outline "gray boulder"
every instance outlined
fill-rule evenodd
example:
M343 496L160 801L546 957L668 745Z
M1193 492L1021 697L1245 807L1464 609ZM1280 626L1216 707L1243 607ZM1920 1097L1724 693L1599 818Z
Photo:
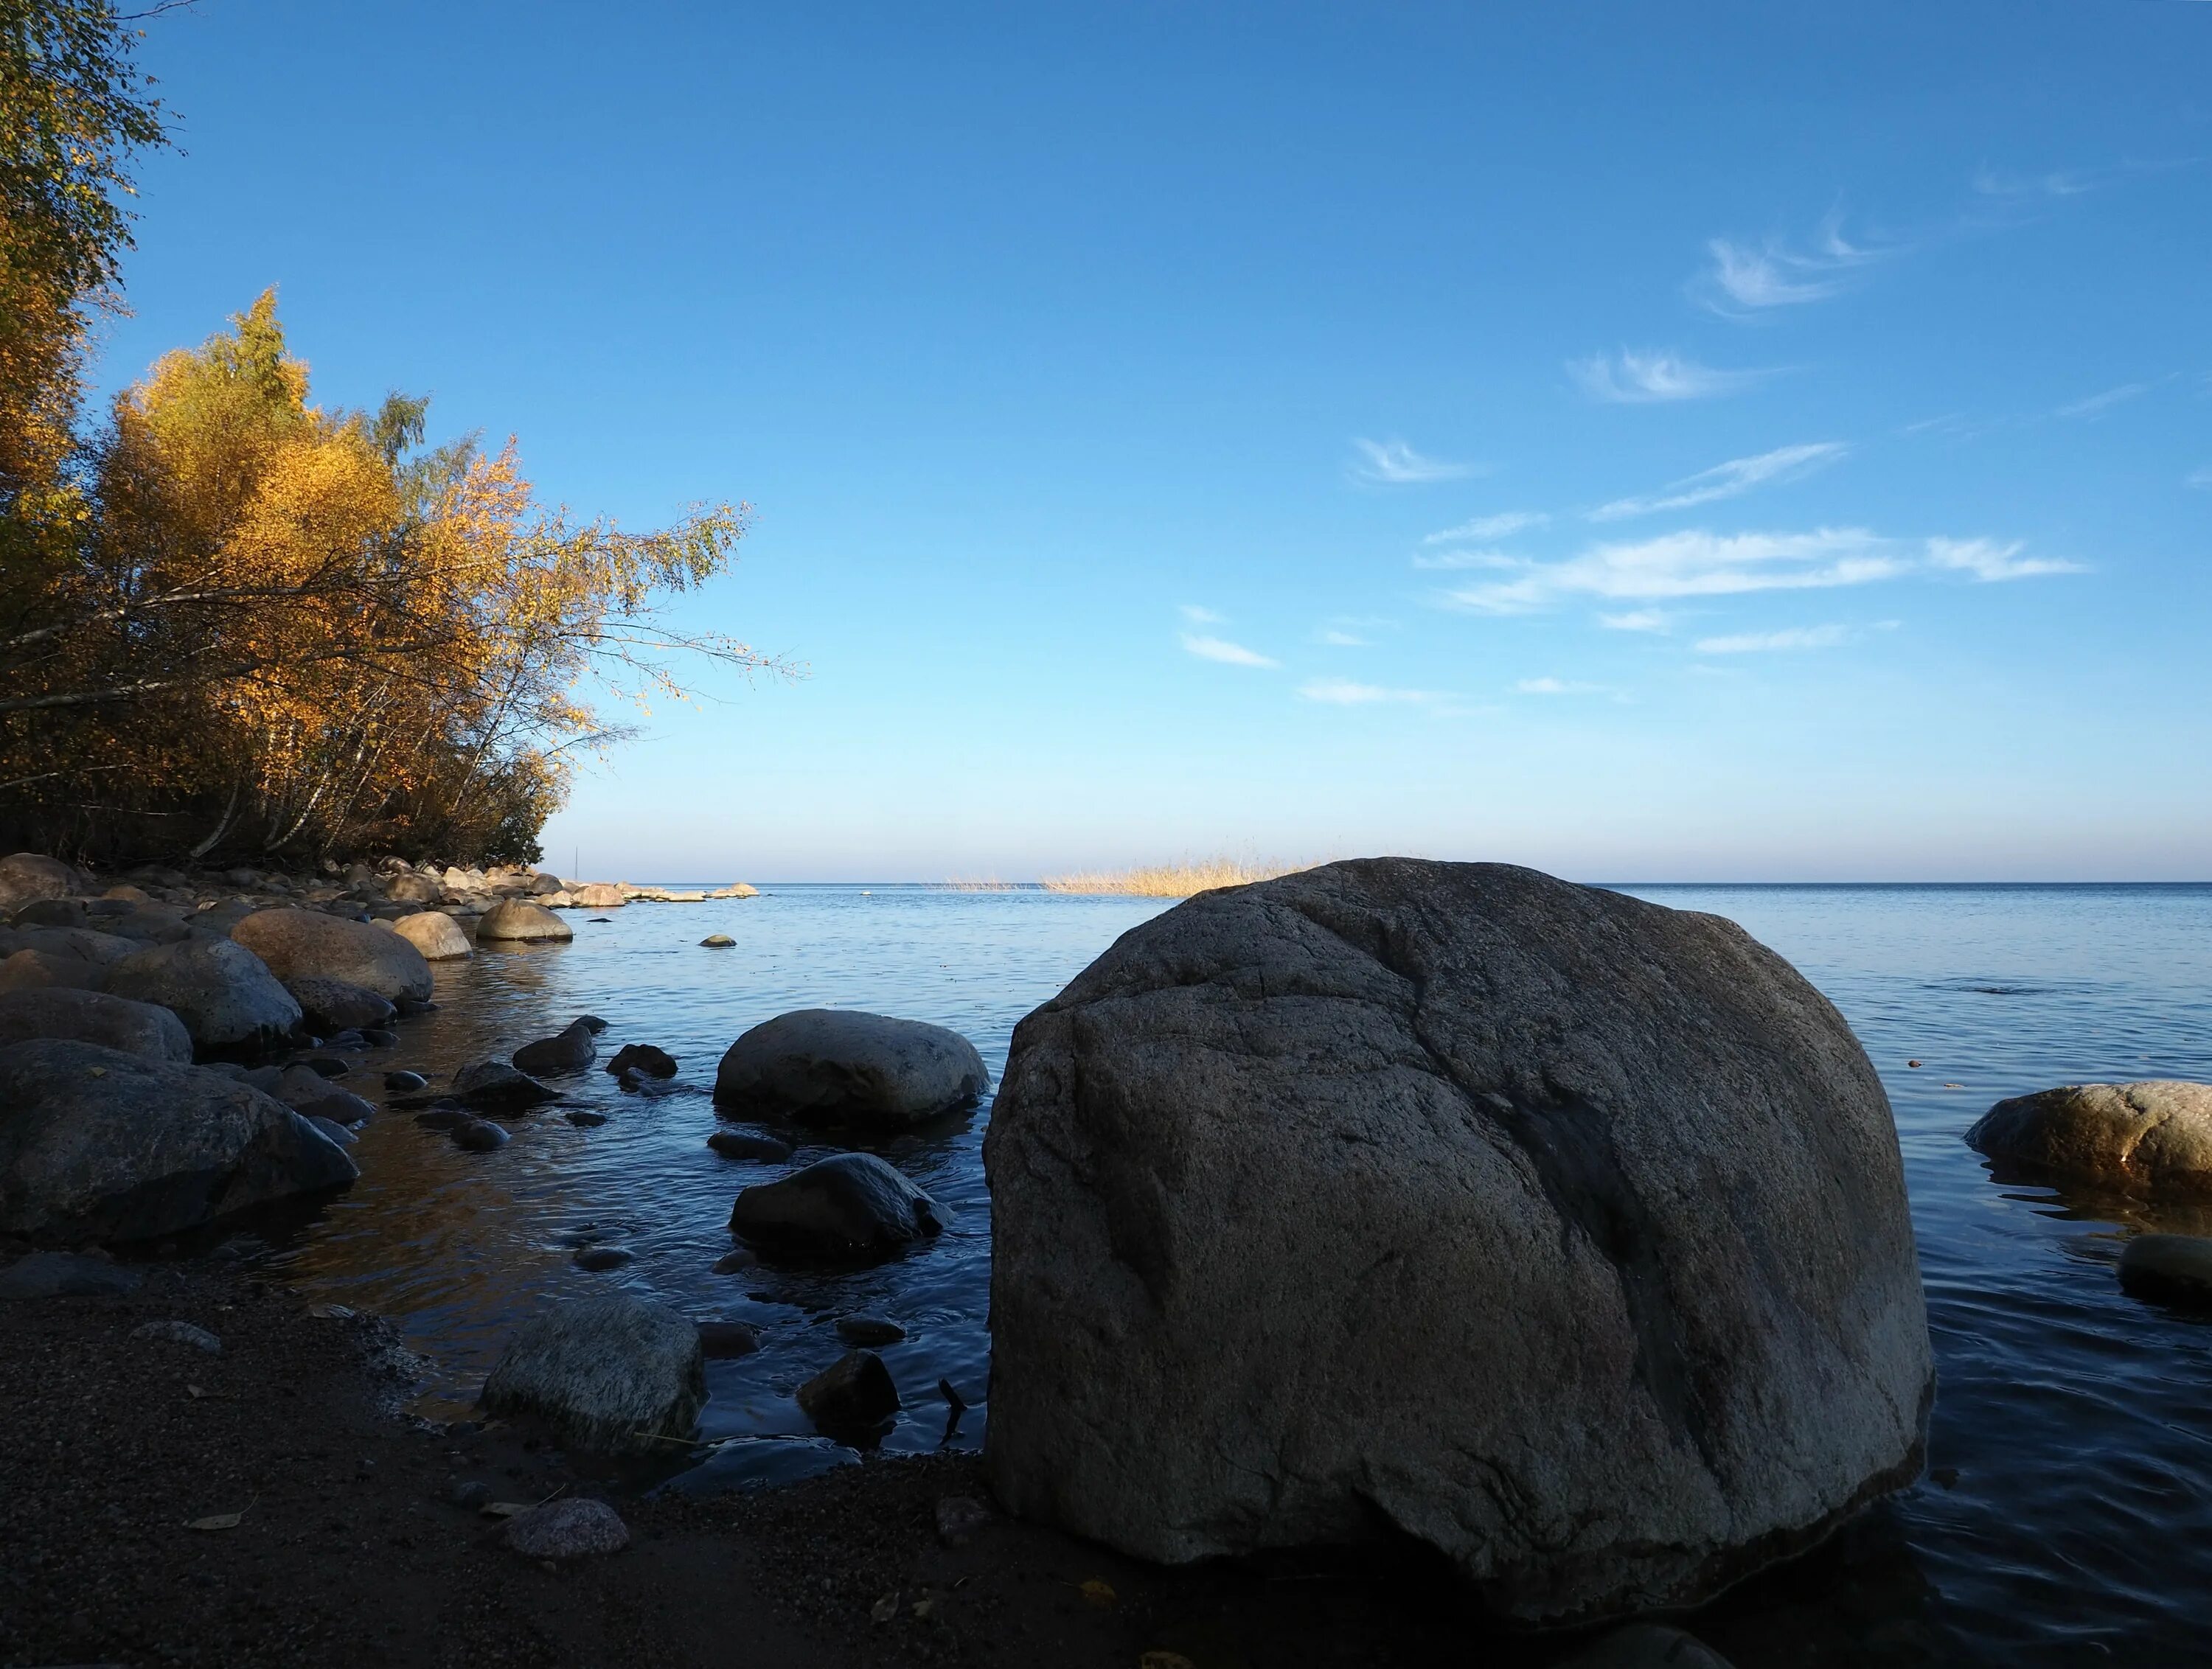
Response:
M228 939L197 936L183 942L142 950L112 965L106 980L107 993L171 1009L184 1023L198 1052L248 1053L270 1046L290 1035L301 1023L301 1008L259 958L246 946Z
M1966 1141L1992 1159L2026 1171L2095 1184L2171 1194L2212 1193L2212 1085L2182 1081L2156 1080L2133 1083L2067 1085L1998 1102L1968 1131Z
M477 923L477 936L479 942L566 942L573 939L573 930L550 909L517 898L502 900L486 912Z
M843 1258L885 1253L942 1230L951 1217L933 1199L884 1160L868 1153L846 1153L817 1162L775 1181L747 1187L737 1195L729 1224L731 1230L749 1243L769 1251L804 1256Z
M174 1234L271 1200L342 1186L358 1174L348 1156L283 1104L228 1076L79 1042L40 1041L0 1048L0 1232L61 1240L135 1241Z
M431 994L434 982L426 960L414 946L383 927L307 909L281 908L258 912L241 919L231 929L231 938L255 952L283 981L313 979L343 980L392 1002L400 998L427 999Z
M192 1041L183 1023L167 1009L106 993L56 987L14 991L0 995L0 1047L42 1038L88 1042L158 1060L189 1065L192 1056Z
M283 981L301 1008L307 1025L316 1033L326 1035L364 1028L386 1026L395 1017L394 1004L377 992L346 980L329 977L300 976Z
M1896 1133L1881 1083L1840 1015L1784 962L1730 923L1508 867L1377 859L1201 895L1131 932L1018 1029L984 1149L994 1208L992 1408L985 1454L996 1495L1012 1510L1162 1563L1363 1539L1386 1525L1445 1552L1498 1613L1559 1622L1690 1604L1820 1538L1844 1515L1918 1474L1934 1375Z
M414 946L426 961L457 960L472 956L473 947L467 935L450 916L437 911L427 910L380 922L380 926Z
M88 890L81 876L70 865L42 854L19 853L0 859L0 912L13 912L27 904L42 900L72 897Z
M703 1359L697 1329L689 1319L664 1305L627 1295L611 1295L569 1303L533 1317L519 1328L491 1372L482 1393L482 1406L495 1416L531 1415L550 1423L566 1443L594 1453L651 1452L657 1438L683 1439L690 1434L707 1397Z
M749 1029L732 1044L719 1065L714 1095L718 1104L738 1116L896 1126L971 1106L991 1087L988 1073L975 1047L957 1034L934 1025L854 1011L813 1009L787 1013Z

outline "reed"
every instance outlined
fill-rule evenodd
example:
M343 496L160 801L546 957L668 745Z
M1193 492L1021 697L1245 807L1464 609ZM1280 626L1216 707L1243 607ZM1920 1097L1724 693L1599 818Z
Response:
M939 883L943 889L961 892L1000 892L1017 889L1017 883L991 877L951 877Z
M1044 877L1040 884L1049 892L1181 898L1209 889L1259 882L1307 868L1309 865L1214 859L1202 861L1137 867L1112 871L1082 871Z

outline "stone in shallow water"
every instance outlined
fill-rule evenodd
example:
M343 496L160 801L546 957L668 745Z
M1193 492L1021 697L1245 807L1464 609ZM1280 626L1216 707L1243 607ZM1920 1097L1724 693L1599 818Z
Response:
M2094 1083L2063 1086L1998 1102L1968 1131L1967 1142L1993 1160L2038 1174L2169 1194L2212 1194L2212 1085L2182 1081L2156 1080L2123 1083Z
M2133 1296L2195 1308L2212 1308L2212 1239L2171 1234L2143 1234L2129 1241L2118 1264L2122 1289Z
M556 1092L507 1063L488 1059L468 1065L453 1076L453 1095L473 1107L506 1110L522 1110L556 1099Z
M862 1257L882 1254L941 1231L950 1218L937 1202L881 1158L871 1154L846 1152L812 1164L775 1181L747 1187L738 1194L730 1221L732 1231L757 1247L801 1256Z
M713 1150L726 1158L780 1163L790 1158L793 1150L789 1144L763 1134L732 1131L719 1131L708 1137L707 1145Z
M428 1080L421 1073L403 1070L389 1071L384 1076L384 1086L388 1092L405 1094L419 1091L426 1088Z
M471 1118L451 1127L451 1137L455 1144L466 1151L482 1153L493 1151L506 1145L511 1138L509 1132L498 1124L486 1120Z
M629 1546L629 1534L623 1520L607 1503L589 1498L570 1497L544 1503L507 1520L503 1540L511 1551L531 1558L559 1560L617 1552Z
M900 1342L907 1338L906 1330L900 1325L885 1318L863 1315L841 1318L836 1324L836 1331L844 1342L854 1346L878 1346Z
M599 1245L582 1247L574 1253L572 1260L578 1268L591 1272L601 1272L621 1267L633 1261L634 1253L623 1248Z
M879 1356L868 1350L853 1350L799 1387L795 1396L800 1406L819 1429L829 1435L871 1432L897 1412L902 1404L894 1381Z
M989 1075L975 1047L957 1034L933 1024L854 1011L816 1009L788 1012L750 1029L731 1046L718 1066L714 1097L732 1116L896 1127L971 1106L990 1088Z
M610 1059L605 1069L609 1073L618 1075L627 1071L635 1071L648 1077L664 1078L674 1077L679 1069L675 1059L656 1046L647 1044L629 1044L623 1047Z
M708 1359L732 1359L753 1354L760 1349L760 1335L757 1330L745 1323L735 1321L704 1321L698 1326L703 1353Z
M592 1065L596 1057L595 1034L585 1022L579 1020L553 1036L530 1042L515 1051L512 1063L520 1072L534 1075L551 1075L580 1072Z

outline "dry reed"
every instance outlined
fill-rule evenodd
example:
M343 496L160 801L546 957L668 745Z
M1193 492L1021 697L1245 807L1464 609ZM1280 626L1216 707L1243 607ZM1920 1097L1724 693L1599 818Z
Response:
M1259 863L1216 858L1199 862L1142 866L1115 871L1085 871L1043 877L1041 885L1048 891L1076 894L1107 894L1151 897L1184 898L1202 891L1262 881L1311 866L1304 864Z

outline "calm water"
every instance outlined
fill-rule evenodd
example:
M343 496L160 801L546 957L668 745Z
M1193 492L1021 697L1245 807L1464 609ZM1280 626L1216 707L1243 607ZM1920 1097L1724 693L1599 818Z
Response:
M2121 1296L2113 1267L2126 1235L2142 1226L2212 1231L2212 1223L1996 1182L1960 1135L1995 1099L2064 1081L2212 1076L2212 887L1629 887L1639 897L1729 916L1794 962L1850 1018L1890 1090L1903 1145L1940 1375L1928 1480L1798 1569L1747 1587L1695 1623L1745 1668L1808 1662L2212 1663L2212 1327ZM878 1149L958 1215L949 1235L901 1259L855 1273L714 1272L736 1190L781 1169L724 1160L708 1150L714 1062L743 1029L794 1006L860 1006L944 1023L972 1038L998 1073L1015 1023L1158 904L1016 892L784 885L750 901L627 907L563 947L493 953L438 969L440 1011L412 1024L389 1063L439 1072L550 1032L586 1011L610 1020L602 1057L626 1041L661 1044L684 1068L666 1095L630 1095L596 1071L571 1093L609 1120L588 1130L541 1112L498 1154L466 1156L399 1114L371 1123L358 1150L362 1179L278 1254L287 1279L313 1296L387 1314L440 1365L432 1405L467 1401L517 1315L547 1298L624 1286L764 1330L758 1356L712 1365L705 1436L726 1440L684 1487L791 1477L852 1456L813 1436L792 1392L842 1352L831 1324L848 1313L889 1315L910 1334L883 1352L909 1403L885 1447L927 1451L945 1441L940 1376L979 1405L987 1384L988 1212L979 1156L988 1109ZM569 1260L587 1235L635 1254L621 1271L586 1275ZM976 1407L950 1441L978 1443L985 1410ZM735 950L697 947L714 930L737 937Z

